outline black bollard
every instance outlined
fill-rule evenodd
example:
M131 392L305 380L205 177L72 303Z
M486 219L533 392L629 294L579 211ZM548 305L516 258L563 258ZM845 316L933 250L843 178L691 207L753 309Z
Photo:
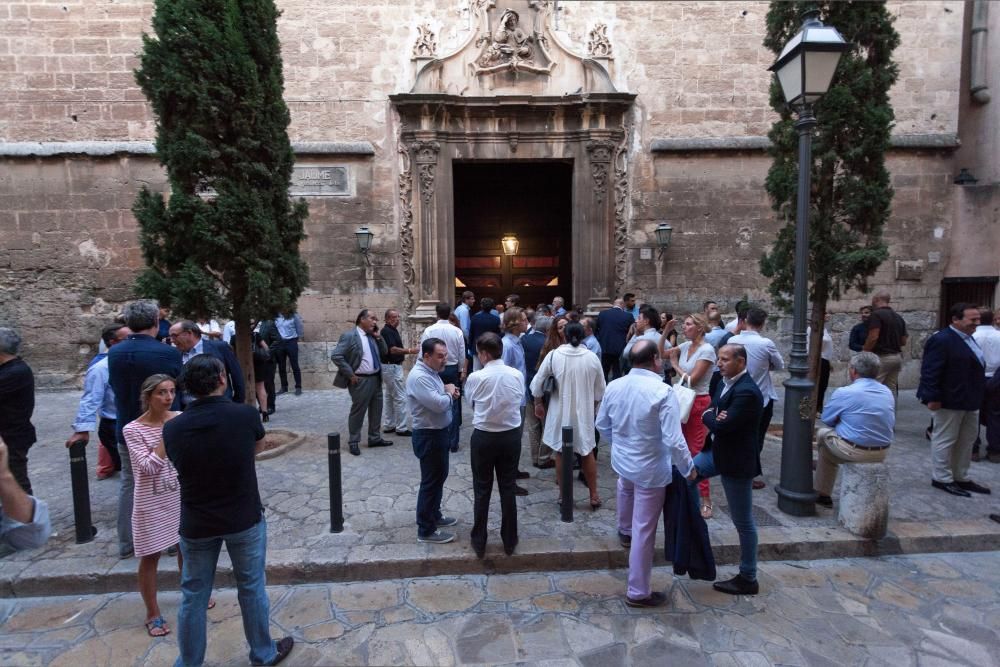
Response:
M86 458L86 442L76 442L70 448L70 467L76 538L76 544L83 544L93 540L97 532L92 522L89 492L88 472Z
M342 472L340 450L340 433L329 433L328 438L328 458L330 502L330 533L342 533L344 528L342 481Z
M568 523L573 522L573 467L572 463L574 454L573 445L573 429L569 427L562 427L562 444L561 487L562 496L561 511L561 520Z

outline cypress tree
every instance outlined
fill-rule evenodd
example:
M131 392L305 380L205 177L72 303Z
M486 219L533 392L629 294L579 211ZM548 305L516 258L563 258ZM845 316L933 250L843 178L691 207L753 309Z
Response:
M283 72L277 28L278 11L273 0L156 0L152 36L145 34L136 79L156 115L156 156L166 169L170 197L143 188L132 208L140 227L140 244L147 267L137 280L136 290L140 295L157 298L184 314L218 314L232 317L236 322L238 356L252 388L251 319L272 317L277 310L292 307L308 282L308 271L298 252L308 211L304 200L290 201L288 193L294 158L287 132L290 118L283 96Z
M884 160L895 118L888 94L898 75L898 67L891 57L900 40L884 2L826 0L822 2L771 2L766 19L767 34L763 44L777 55L800 28L804 10L819 8L823 23L836 27L853 47L842 56L828 93L813 106L818 125L814 133L809 230L809 299L812 305L809 356L813 378L819 370L821 341L827 304L850 290L868 291L868 279L889 256L882 232L890 214L893 192ZM770 251L760 261L761 272L771 279L769 290L778 307L789 308L793 290L798 161L795 116L785 103L779 84L774 80L770 90L770 103L780 116L769 133L773 161L765 183L775 211L786 222Z

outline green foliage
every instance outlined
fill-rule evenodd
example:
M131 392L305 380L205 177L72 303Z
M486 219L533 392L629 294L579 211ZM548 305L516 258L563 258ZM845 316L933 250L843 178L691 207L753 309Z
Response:
M157 116L156 154L166 169L170 187L169 198L144 188L132 208L140 227L140 244L148 267L137 280L136 292L159 299L184 314L208 313L232 316L239 322L271 316L276 310L293 305L308 282L308 271L298 252L308 211L305 201L290 202L288 192L294 158L287 133L289 114L283 98L283 75L276 21L279 14L272 0L155 0L154 36L144 35L141 63L135 77ZM208 186L215 196L199 196L198 190Z
M777 55L801 27L801 13L810 6L820 9L822 22L836 27L853 46L841 59L829 92L814 106L818 125L814 134L811 194L809 268L810 300L824 312L827 300L838 299L847 289L868 290L867 280L889 255L881 233L890 214L893 192L884 158L894 120L888 92L899 74L891 55L900 41L884 2L828 0L824 2L771 2L767 18L767 35L763 43ZM786 107L779 84L773 81L770 92L771 105L781 116L769 132L773 162L765 183L776 213L788 223L780 230L773 248L760 259L761 272L771 279L769 290L779 306L788 308L793 289L795 240L794 235L798 171L797 154L798 138L792 112Z

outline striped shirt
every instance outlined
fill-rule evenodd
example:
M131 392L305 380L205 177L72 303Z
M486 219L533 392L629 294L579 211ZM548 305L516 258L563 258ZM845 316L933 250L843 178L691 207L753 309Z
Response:
M180 492L176 469L168 459L159 457L154 451L162 439L162 428L143 424L138 421L133 421L124 426L123 433L129 452L135 481L132 523L134 548L137 557L154 554L179 543L180 505Z

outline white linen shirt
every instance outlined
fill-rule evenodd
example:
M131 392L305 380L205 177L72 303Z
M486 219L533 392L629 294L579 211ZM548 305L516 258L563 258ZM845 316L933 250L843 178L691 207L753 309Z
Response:
M667 486L672 480L671 465L675 465L683 476L689 475L693 467L692 459L681 429L678 401L672 388L663 382L661 376L650 370L633 368L630 373L609 383L597 415L596 426L601 435L611 443L611 461L613 469L623 478L643 488L655 488Z
M457 365L463 363L465 358L465 337L461 329L456 327L447 320L439 320L426 328L421 337L421 342L433 337L439 338L445 343L447 350L446 366Z
M984 356L986 369L985 376L991 379L1000 365L1000 331L991 325L979 325L973 335L973 337L980 347Z
M758 331L746 330L729 339L728 344L739 344L745 347L747 355L747 371L760 389L765 407L778 396L772 382L770 372L784 369L784 362L773 341L760 335Z
M466 400L473 406L473 425L475 429L487 432L502 432L521 427L521 415L520 410L525 393L525 382L521 372L507 365L499 358L487 363L482 369L473 373L467 378L463 392Z

